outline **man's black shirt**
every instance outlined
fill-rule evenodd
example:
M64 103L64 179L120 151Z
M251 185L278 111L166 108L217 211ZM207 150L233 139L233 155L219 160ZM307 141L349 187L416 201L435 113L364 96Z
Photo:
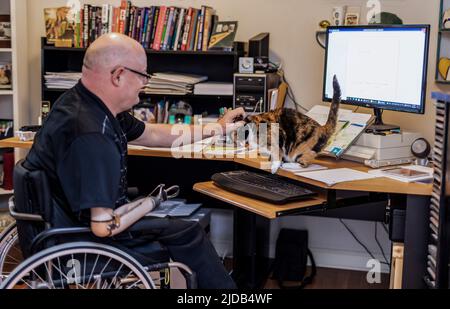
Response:
M72 219L81 223L88 223L86 210L95 207L101 207L114 209L128 202L126 194L127 186L126 180L127 168L127 142L134 140L143 134L145 127L144 123L138 120L126 112L121 113L114 117L102 101L79 82L76 86L62 95L55 103L41 130L37 133L31 150L26 159L26 166L32 170L37 169L45 171L49 180L51 191L54 199Z

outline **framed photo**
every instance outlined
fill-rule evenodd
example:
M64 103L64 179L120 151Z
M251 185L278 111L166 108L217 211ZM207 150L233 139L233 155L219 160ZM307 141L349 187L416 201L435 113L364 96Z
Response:
M345 22L344 24L349 26L354 25L358 25L359 23L359 13L346 13L345 18Z
M12 89L12 65L9 63L4 63L0 62L0 90L8 89Z
M0 15L0 48L10 48L11 46L11 28L10 15Z
M4 139L6 138L13 137L13 120L7 119L0 119L0 139Z

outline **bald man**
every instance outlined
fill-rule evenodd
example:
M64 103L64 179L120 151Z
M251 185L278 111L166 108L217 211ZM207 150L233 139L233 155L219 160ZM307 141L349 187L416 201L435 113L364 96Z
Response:
M41 130L37 134L32 148L26 159L25 165L28 169L45 171L49 179L53 199L57 205L52 224L56 227L90 225L96 240L121 247L141 262L147 264L152 262L152 257L147 254L151 243L157 239L167 247L173 260L187 264L197 273L199 288L236 288L234 283L224 268L213 247L198 224L190 221L169 219L157 219L144 216L155 207L155 199L148 197L130 203L127 196L127 142L148 146L170 147L179 136L171 133L171 125L144 123L131 116L127 111L139 102L139 93L148 81L146 52L138 42L120 34L109 34L101 37L88 48L84 60L81 80L76 86L62 95L55 103ZM244 117L244 110L238 109L227 113L217 124L215 134L226 128L233 131L243 123L233 123L236 118ZM193 132L193 126L186 127Z

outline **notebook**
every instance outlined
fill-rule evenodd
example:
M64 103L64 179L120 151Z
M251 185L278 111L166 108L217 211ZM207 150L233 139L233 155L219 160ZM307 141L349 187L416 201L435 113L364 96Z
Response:
M145 215L148 217L157 217L161 218L168 217L187 217L191 215L199 209L203 205L199 203L197 204L186 204L186 200L182 199L171 199L173 200L168 200L164 202L158 207Z

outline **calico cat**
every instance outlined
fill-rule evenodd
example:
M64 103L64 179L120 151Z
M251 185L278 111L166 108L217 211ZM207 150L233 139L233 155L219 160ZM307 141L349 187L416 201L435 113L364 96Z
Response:
M341 97L341 88L335 75L333 81L333 97L328 118L326 124L322 126L314 120L307 116L293 109L284 108L261 114L249 116L245 118L244 122L256 124L256 130L259 131L259 124L263 123L267 123L267 132L271 132L271 124L278 123L279 129L278 147L277 152L271 151L271 160L276 166L272 165L272 172L275 172L281 164L281 159L286 162L297 162L303 167L307 167L320 151L326 146L329 139L334 133L336 128L337 118ZM271 147L274 134L268 134L267 139L267 143L268 149L276 149ZM276 153L280 154L277 157Z

